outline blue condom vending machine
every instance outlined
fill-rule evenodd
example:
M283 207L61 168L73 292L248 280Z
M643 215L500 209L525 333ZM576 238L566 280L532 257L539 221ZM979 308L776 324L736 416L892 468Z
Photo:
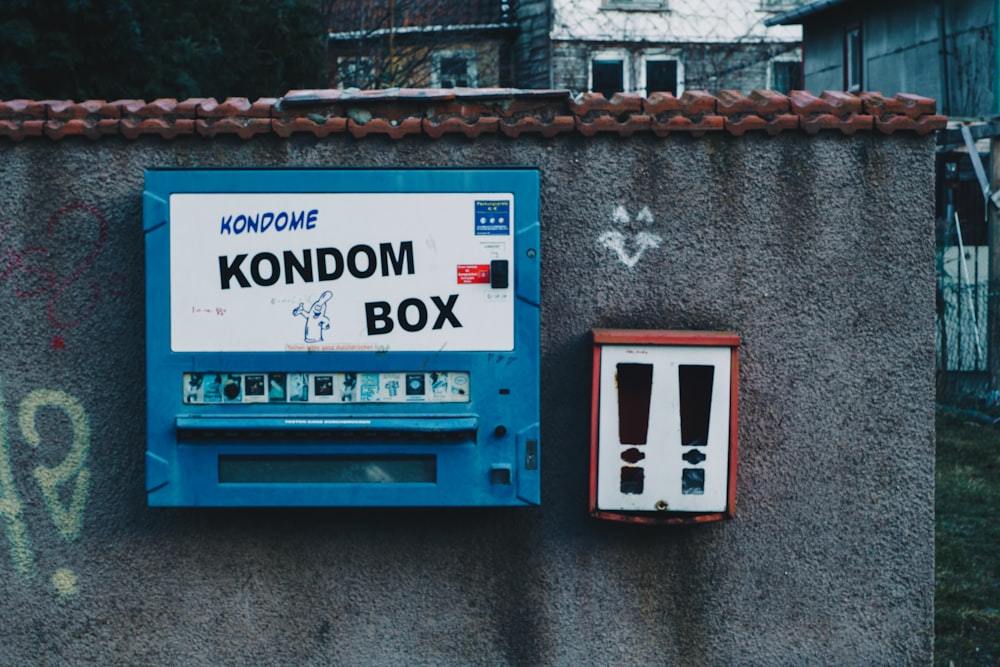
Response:
M539 172L534 169L161 169L146 170L144 199L147 329L147 420L146 487L150 506L510 506L539 504Z

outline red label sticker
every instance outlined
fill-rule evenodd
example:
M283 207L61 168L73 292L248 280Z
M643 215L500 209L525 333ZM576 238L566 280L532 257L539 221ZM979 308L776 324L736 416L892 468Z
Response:
M481 284L490 282L490 265L457 265L457 284Z

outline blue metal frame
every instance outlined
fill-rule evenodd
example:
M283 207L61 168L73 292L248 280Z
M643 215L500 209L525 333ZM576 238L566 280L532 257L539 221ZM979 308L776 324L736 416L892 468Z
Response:
M147 169L143 212L146 241L147 399L146 487L150 506L503 506L536 505L540 503L539 438L539 358L540 292L539 175L536 169ZM514 263L511 273L514 292L514 349L510 352L235 352L175 353L170 346L170 195L181 193L380 193L510 192L515 196ZM310 372L329 371L388 372L433 369L469 373L474 386L469 403L408 403L252 404L186 404L181 399L184 372ZM435 482L327 483L220 483L218 458L223 457L390 457L433 456L436 462ZM189 431L198 430L200 438L184 439Z

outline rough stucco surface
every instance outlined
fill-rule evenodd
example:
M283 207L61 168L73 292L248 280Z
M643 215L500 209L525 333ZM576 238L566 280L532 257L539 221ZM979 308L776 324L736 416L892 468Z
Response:
M794 132L776 136L652 137L423 139L200 138L0 143L0 542L0 664L525 665L899 665L931 662L933 586L933 140L931 136ZM143 167L168 166L443 166L538 165L542 181L542 506L526 510L170 510L146 508L143 486L144 416ZM706 526L658 528L599 523L586 517L590 368L588 332L592 327L729 329L741 334L739 476L736 519ZM596 239L611 229L654 232L664 240L629 268ZM47 467L62 475L57 504L45 500L39 482ZM619 204L633 217L629 226L612 219ZM635 219L648 206L652 223Z

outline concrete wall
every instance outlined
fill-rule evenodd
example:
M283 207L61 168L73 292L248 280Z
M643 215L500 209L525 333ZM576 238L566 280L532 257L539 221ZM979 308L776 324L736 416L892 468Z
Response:
M183 135L174 137L0 140L0 539L0 664L311 665L680 665L927 664L932 646L934 313L933 142L931 135L794 131L777 134L715 132L702 137L564 133L550 139L484 134L477 139L293 134L290 138ZM542 507L500 510L154 510L146 507L144 488L144 283L141 199L145 166L439 166L538 165L542 181ZM739 480L734 521L665 529L594 522L586 514L590 366L588 332L592 327L729 329L741 334ZM627 262L597 241L608 230L654 233L662 243ZM630 224L613 220L618 205L630 213ZM654 221L638 220L643 206Z

